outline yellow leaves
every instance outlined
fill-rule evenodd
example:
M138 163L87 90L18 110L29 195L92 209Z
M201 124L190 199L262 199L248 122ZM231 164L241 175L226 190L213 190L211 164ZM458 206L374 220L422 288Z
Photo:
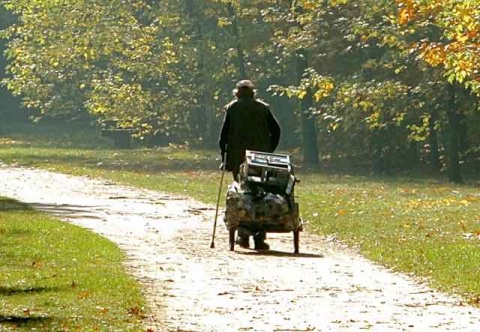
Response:
M95 49L91 48L85 48L83 54L83 58L87 61L95 60L96 58L96 53Z
M347 211L343 209L340 209L336 214L336 216L342 216L346 215Z
M219 17L217 21L217 25L222 28L230 25L233 23L227 18L223 17Z
M361 42L365 44L369 39L369 36L365 35L361 35L360 40Z
M460 205L466 206L470 205L470 202L468 200L462 199L464 200L461 200L457 203Z
M143 312L141 308L137 306L133 307L132 307L127 310L129 315L141 318L145 316L144 315Z
M447 52L444 45L438 44L431 44L423 43L420 47L421 52L420 53L420 57L424 59L429 64L434 67L445 64Z
M77 296L77 298L81 300L89 298L92 294L88 291L87 290L80 292Z
M365 118L365 120L367 124L370 129L380 128L382 126L380 118L381 118L381 113L378 111L373 111L369 116ZM362 104L363 102L359 103ZM366 110L366 108L363 109Z
M324 80L317 83L317 89L319 89L315 92L313 96L315 101L318 102L322 99L329 96L334 87L334 83L329 80Z
M32 267L35 269L42 269L43 267L43 263L41 262L32 262Z
M100 314L104 315L109 313L109 309L104 307L101 307L97 306L97 310L98 310Z
M480 202L480 196L476 195L478 196L472 195L467 195L464 197L464 201L465 200L471 203L476 202Z
M385 35L381 37L382 39L382 44L385 45L392 46L397 46L395 45L399 44L399 40L398 36L390 35Z
M474 74L480 60L480 43L479 36L480 26L478 18L480 14L480 8L477 1L429 0L396 0L399 8L397 20L400 25L409 25L402 30L404 35L414 36L423 31L426 26L436 26L441 37L434 40L442 40L442 43L434 42L426 37L422 42L416 43L410 48L411 53L418 52L418 59L424 60L430 66L444 68L444 75L451 83L455 81L462 83L466 86L480 91L476 86L480 86L479 80Z
M0 145L20 145L29 144L25 141L17 140L14 140L10 138L0 138Z
M349 0L330 0L329 4L333 7L340 6L340 5L344 5L348 4Z
M443 198L441 199L433 199L429 200L425 199L421 199L411 200L404 205L409 210L425 209L424 210L443 208L446 207L465 207L469 206L472 202L465 198L460 199L458 198Z
M322 99L329 96L334 88L333 80L330 78L321 76L316 73L311 73L311 77L306 78L302 80L299 86L295 86L283 87L274 85L270 86L270 90L274 91L275 94L284 95L290 98L294 97L302 101L309 93L312 93L312 96L315 102L318 102Z
M408 23L413 19L414 13L412 8L410 7L405 7L400 10L398 18L399 23L403 25Z
M470 37L469 38L469 34L456 34L455 39L459 42L463 44L468 41Z
M297 98L301 100L305 98L304 97L307 95L307 91L305 90L300 90L297 94Z
M321 75L312 68L305 69L302 79L298 86L294 86L284 87L276 85L270 86L269 90L274 91L274 94L282 95L286 95L290 98L294 97L300 100L304 99L309 93L316 103L322 99L330 95L334 87L333 78Z
M303 9L308 10L315 10L317 9L319 5L318 1L314 0L302 0L300 4Z

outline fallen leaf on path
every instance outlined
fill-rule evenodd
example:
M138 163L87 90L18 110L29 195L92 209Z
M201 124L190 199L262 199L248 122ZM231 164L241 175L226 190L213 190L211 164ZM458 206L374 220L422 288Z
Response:
M221 292L216 295L220 296L225 295L230 295L231 293L227 291L225 292Z
M129 314L135 316L141 316L141 312L142 312L140 308L137 306L135 307L129 308L128 311Z

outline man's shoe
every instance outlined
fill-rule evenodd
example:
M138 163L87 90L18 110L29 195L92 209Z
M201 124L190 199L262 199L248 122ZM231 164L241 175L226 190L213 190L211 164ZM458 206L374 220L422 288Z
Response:
M270 248L268 244L262 240L263 241L255 241L255 245L254 249L257 250L269 250Z
M249 239L249 237L247 236L237 236L235 243L243 248L248 249L250 248Z

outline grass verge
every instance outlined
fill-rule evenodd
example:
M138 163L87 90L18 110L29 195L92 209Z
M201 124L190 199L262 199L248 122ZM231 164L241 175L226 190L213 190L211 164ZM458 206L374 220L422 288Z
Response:
M299 172L301 181L296 190L302 214L309 230L325 235L332 235L360 250L367 257L394 270L413 274L428 279L433 286L444 291L461 295L470 303L479 304L480 298L480 237L480 195L474 185L454 185L431 178L383 178ZM159 149L113 150L95 146L75 148L75 144L59 146L43 137L16 136L12 134L1 142L0 159L12 164L19 164L39 167L72 174L100 177L144 188L188 195L206 203L215 203L221 174L217 169L219 161L217 153L210 151L189 151L167 148ZM224 183L230 182L229 174Z
M67 223L61 222L42 213L32 210L29 206L10 199L0 198L0 331L140 331L143 302L139 288L135 281L127 275L122 264L124 257L118 248L111 242L82 228Z

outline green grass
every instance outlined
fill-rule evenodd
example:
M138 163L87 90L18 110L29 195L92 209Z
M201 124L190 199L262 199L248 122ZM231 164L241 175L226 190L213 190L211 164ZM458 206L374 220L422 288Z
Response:
M7 198L0 198L0 330L5 331L138 331L141 327L141 317L143 309L143 301L138 285L126 272L122 264L125 258L122 252L111 242L82 228L59 221L44 214L33 210L26 205Z
M448 184L430 180L392 179L377 179L357 177L325 177L318 175L306 175L303 180L308 184L301 192L301 201L304 211L304 217L310 221L310 229L323 234L334 234L344 242L356 247L367 257L395 270L409 273L429 279L432 285L442 290L463 295L473 303L478 303L480 292L480 281L478 277L480 270L480 196L475 188Z
M480 296L480 238L480 195L474 185L453 185L430 177L414 178L382 178L315 173L299 170L297 174L301 180L296 190L303 218L308 222L307 230L325 235L332 235L358 249L367 257L394 270L413 274L426 279L436 288L463 296L472 303L478 304ZM214 204L217 196L220 177L217 151L188 151L175 148L120 150L105 149L105 142L74 148L75 144L64 144L58 147L43 136L34 138L12 134L0 146L0 160L10 163L35 166L67 173L101 177L140 187L187 195L204 202ZM229 172L225 179L225 184L232 180Z

